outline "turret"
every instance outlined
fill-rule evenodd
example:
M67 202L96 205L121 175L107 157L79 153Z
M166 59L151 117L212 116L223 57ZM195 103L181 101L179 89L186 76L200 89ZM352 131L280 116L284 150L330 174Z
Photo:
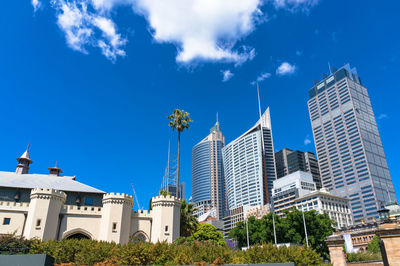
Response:
M65 202L66 198L66 194L62 191L51 189L36 188L31 190L29 209L24 233L24 237L28 239L34 238L38 238L44 240L56 240L59 221L59 216L61 209Z
M16 169L16 173L19 174L28 174L29 170L29 165L33 163L33 162L30 158L29 153L29 149L30 145L28 143L28 146L25 152L18 158L17 157L18 164Z
M173 196L164 196L160 195L152 198L152 221L151 242L166 241L170 244L180 236L180 215L181 201Z
M108 193L103 196L103 205L100 231L99 240L118 243L125 244L129 242L131 223L132 208L134 202L133 197L127 194L123 193Z

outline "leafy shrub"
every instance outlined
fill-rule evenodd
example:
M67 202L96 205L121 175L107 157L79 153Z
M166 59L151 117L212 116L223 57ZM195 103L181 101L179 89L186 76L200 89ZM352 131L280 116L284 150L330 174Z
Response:
M95 265L99 266L112 265L200 265L211 264L215 265L230 264L264 263L273 262L295 262L298 266L307 265L321 265L322 261L319 254L315 250L308 248L295 246L287 247L283 246L278 248L270 243L251 247L247 251L234 250L225 245L220 245L214 241L199 241L192 238L194 237L182 238L171 244L164 242L152 244L141 241L132 242L125 245L84 239L73 239L58 241L48 241L32 240L28 241L11 236L7 238L0 238L0 244L9 246L14 245L21 246L25 245L34 254L47 253L55 258L55 263L59 265Z
M353 262L368 261L381 260L382 258L380 253L374 253L367 251L367 252L349 253L346 254L347 260L349 262Z
M27 240L22 237L18 236L14 234L6 234L0 236L0 253L17 254L21 254L28 253L32 243L32 240Z

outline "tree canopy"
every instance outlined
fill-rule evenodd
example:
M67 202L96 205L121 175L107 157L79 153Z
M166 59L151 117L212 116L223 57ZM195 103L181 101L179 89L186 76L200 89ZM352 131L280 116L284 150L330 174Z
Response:
M222 246L226 245L225 240L224 242L223 234L217 230L217 229L214 225L203 223L205 224L200 224L197 229L192 235L194 240L203 241L210 241Z
M181 201L180 220L180 236L187 237L191 236L191 234L197 229L199 222L198 224L197 217L192 213L194 212L194 208L193 203L187 203L185 199Z
M309 245L327 259L329 251L325 242L326 238L334 232L334 223L327 214L319 214L314 210L304 212L306 223ZM278 243L291 243L301 245L306 245L305 234L302 215L302 212L294 208L285 211L285 217L281 218L275 214L275 224L277 240ZM248 218L249 241L250 245L274 242L272 212L260 219L253 217ZM238 246L242 247L247 245L246 227L244 222L239 222L236 227L230 231L229 236L233 238L238 242Z

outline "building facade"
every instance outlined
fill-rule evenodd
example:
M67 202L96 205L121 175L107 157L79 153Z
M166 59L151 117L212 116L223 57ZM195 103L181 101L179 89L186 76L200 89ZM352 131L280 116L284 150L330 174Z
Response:
M396 197L391 177L367 89L363 86L355 69L351 69L348 64L337 70L332 68L332 74L326 77L320 82L315 82L314 87L309 90L308 107L319 164L323 186L329 189L333 194L350 199L350 203L355 223L369 222L378 216L377 211L380 205L388 202L395 201Z
M299 171L308 172L312 174L313 180L316 184L317 189L320 189L322 186L321 178L318 163L314 153L310 152L293 151L287 148L282 149L282 150L275 153L276 168L277 174L277 178L280 178L294 172Z
M270 201L272 190L273 182L276 178L274 152L271 123L269 108L268 108L257 123L244 134L230 143L222 149L224 172L227 192L228 204L230 210L243 206L250 206L265 205Z
M309 193L316 190L316 186L314 182L311 174L306 172L301 171L297 171L278 179L273 182L273 192L272 196L273 202L273 207L274 213L282 217L284 216L284 211L296 206L295 205L295 201L300 198Z
M299 198L294 201L294 205L301 211L307 211L316 210L319 214L327 213L331 219L336 222L335 228L340 229L349 227L353 225L352 217L351 212L349 205L349 200L341 197L336 196L331 194L327 189L323 188L324 189L317 190L307 194Z
M28 149L22 156L17 159L19 163L15 172L0 172L0 234L13 234L29 239L36 238L43 240L59 240L71 238L84 238L125 244L135 237L151 242L164 241L171 242L179 237L180 231L180 200L170 196L159 196L152 198L152 211L133 211L133 199L131 195L116 193L107 193L76 181L76 177L61 176L62 171L56 167L49 168L50 174L29 174L29 167L32 162Z
M222 149L225 144L225 139L220 128L218 120L215 125L210 130L210 134L200 142L193 147L192 152L192 201L194 204L196 209L195 213L198 217L215 208L216 219L219 220L223 218L226 213L227 209L226 193L222 160Z

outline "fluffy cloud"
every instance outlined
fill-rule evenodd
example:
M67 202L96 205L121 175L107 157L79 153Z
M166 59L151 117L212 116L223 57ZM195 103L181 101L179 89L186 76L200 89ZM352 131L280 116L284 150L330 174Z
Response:
M236 42L253 31L257 22L258 18L262 16L262 12L259 8L262 0L151 0L138 0L136 6L139 13L145 16L148 21L153 32L153 36L155 40L161 43L165 42L177 44L178 49L177 62L187 63L196 60L236 62L234 63L243 62L251 58L250 52L254 50L246 51L240 51L233 49Z
M378 116L378 120L380 120L388 118L388 115L384 113L383 113Z
M312 141L311 140L309 135L307 135L304 140L304 145L307 145L311 144Z
M299 10L307 10L317 4L318 0L182 0L50 0L52 6L56 11L58 25L65 35L68 46L73 49L84 53L88 52L88 47L95 47L100 48L103 54L111 61L115 61L117 57L125 55L124 47L127 40L118 33L116 25L110 15L116 16L118 8L131 8L134 13L144 16L148 23L152 36L156 42L174 44L177 48L177 62L188 64L196 61L229 62L233 63L237 66L253 59L256 54L255 49L246 45L238 45L244 38L254 31L257 25L267 21L267 16L260 10L263 5L271 4L277 9L284 9L292 11ZM35 11L41 6L41 0L30 0Z
M275 8L280 9L284 9L288 10L292 12L301 11L308 12L310 9L318 4L319 0L273 0Z
M284 62L277 68L276 73L279 76L289 75L294 74L294 73L296 70L296 66L291 64L287 62Z
M41 2L38 0L31 0L31 3L33 7L35 13L40 7L41 5Z
M120 34L117 33L116 27L113 21L105 16L98 13L89 12L86 1L73 1L69 2L62 0L52 0L52 6L57 10L57 23L62 31L65 33L67 43L69 47L80 52L87 53L87 46L99 47L105 56L112 61L116 60L117 56L125 56L125 51L121 48L126 44L126 39L122 38Z
M226 82L231 79L234 75L230 70L221 70L221 72L223 76L222 82Z

